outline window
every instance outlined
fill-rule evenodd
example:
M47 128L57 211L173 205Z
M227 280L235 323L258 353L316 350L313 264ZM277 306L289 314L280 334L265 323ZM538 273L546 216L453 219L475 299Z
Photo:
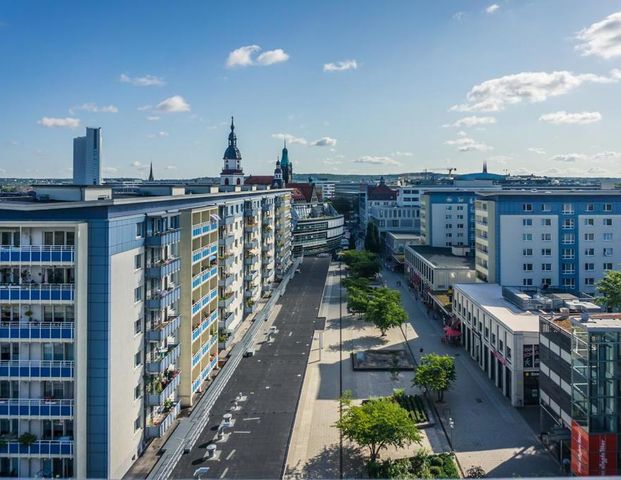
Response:
M548 277L544 277L543 279L542 277L542 286L550 286L552 282L552 279Z
M575 237L573 233L566 233L564 234L563 235L563 244L573 244L575 241Z
M613 267L612 263L610 263L606 262L608 263L603 263L603 270L612 270L613 268Z
M140 366L142 361L142 355L140 351L136 353L135 354L135 359L134 357L135 366Z
M550 204L543 203L542 205L541 203L541 211L544 212L549 212L551 211L551 207Z
M611 232L607 232L603 234L603 240L606 241L612 241L613 239L613 234Z
M522 219L523 226L532 226L532 219L530 218L526 218L528 219Z
M136 287L134 290L134 301L137 302L141 301L142 299L142 287Z
M541 266L541 270L544 271L551 271L552 267L551 263L542 263Z
M568 203L564 203L566 204L563 204L562 211L563 214L572 214L574 213L573 204Z
M134 399L138 399L142 397L142 385L140 384L136 386L134 392Z
M143 258L142 254L136 254L134 257L134 268L137 270L142 268L142 258Z
M551 256L551 248L545 248L541 249L541 255L546 257Z
M523 209L523 211L527 211L529 212L533 210L532 204L528 203L524 203L522 207Z
M594 269L594 263L593 263L588 262L584 264L584 270L587 271L593 271Z
M562 228L565 229L573 229L574 227L574 220L572 219L565 219L563 222Z
M612 256L613 254L613 248L611 247L605 247L603 250L603 256Z
M145 227L145 223L143 222L141 222L136 224L136 237L144 237L145 231L144 233Z
M526 256L532 256L533 252L532 248L526 248L524 249L523 250L523 255Z
M612 226L613 222L612 218L604 218L603 220L603 224L606 226Z
M134 322L134 330L135 334L137 334L141 333L142 329L142 319L139 319Z
M595 282L593 277L586 277L584 280L584 284L588 286L592 286L596 283Z
M604 204L603 209L605 212L609 212L612 211L612 205L613 204L608 203Z
M532 278L523 278L522 286L531 286L533 285L533 281Z
M550 218L544 218L542 219L541 220L541 225L544 226L551 226L552 222Z
M570 248L564 248L562 251L562 258L565 259L573 259L575 254L574 253L574 249Z
M566 288L570 288L571 289L575 288L575 282L574 278L563 278L562 282L562 286Z
M134 423L134 431L136 431L140 429L141 427L141 419L139 415L135 420Z
M542 233L541 236L541 240L544 241L551 241L551 233Z
M445 214L445 219L449 220L452 219L452 215L451 214L447 214L446 216Z
M506 358L509 360L511 360L511 349L508 345L506 348Z
M594 224L594 218L585 218L584 221L584 225L589 226L593 226Z
M587 203L585 210L588 212L593 212L594 210L594 205L593 203L589 203L588 205Z
M573 264L569 263L565 263L563 264L562 265L562 273L565 274L574 274L575 272L575 268Z
M586 248L585 251L585 256L594 256L595 252L595 249L593 248Z
M446 228L449 229L453 228L452 227L452 224L446 224Z
M533 267L532 263L524 263L523 266L523 270L526 271L532 271Z
M587 241L594 241L594 233L585 233L584 236L584 240Z
M532 234L530 233L526 233L522 234L523 241L532 241Z

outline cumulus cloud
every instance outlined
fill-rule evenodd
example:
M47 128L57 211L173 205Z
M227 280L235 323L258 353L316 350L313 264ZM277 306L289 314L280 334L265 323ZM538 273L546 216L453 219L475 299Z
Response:
M230 52L227 58L226 65L227 68L237 68L260 65L261 66L266 66L287 61L290 56L281 48L265 51L256 56L263 49L258 45L246 45L238 48Z
M544 102L547 98L564 95L584 84L597 83L613 83L621 79L621 72L613 70L608 77L592 74L574 74L568 71L540 72L522 72L517 74L509 75L489 80L474 86L468 93L466 103L452 106L449 110L456 111L465 111L496 112L504 110L507 106L517 104L526 101L533 103Z
M447 141L446 144L451 145L456 147L458 151L463 152L477 151L481 152L493 150L494 148L482 142L479 142L468 136L465 132L461 131L458 134L456 139Z
M76 128L80 126L80 121L78 118L68 117L63 118L49 117L42 117L37 123L43 126L48 128L61 127L72 128Z
M540 116L539 120L544 122L558 125L561 124L588 124L600 121L602 117L599 112L583 112L569 113L565 111L557 111L559 112L548 113Z
M166 84L163 78L151 75L138 76L132 77L124 73L119 76L119 81L123 83L128 83L135 86L139 86L143 87L150 86L162 86Z
M182 96L178 95L173 96L165 99L156 105L155 109L159 111L168 113L189 112L190 110L190 106Z
M337 140L333 138L329 137L326 136L314 141L309 145L314 146L335 146L337 142Z
M493 14L499 10L500 8L501 7L497 4L492 4L487 7L486 6L485 12L488 14Z
M413 153L412 152L408 152L396 151L392 153L393 156L404 157L412 157L413 155Z
M72 107L69 111L72 115L76 111L81 110L96 113L118 113L118 109L115 105L99 106L94 103L84 103L84 104L77 106Z
M543 155L546 153L544 149L537 147L531 147L527 149L530 152L534 153L538 155Z
M374 165L398 166L402 164L390 156L379 156L367 155L359 158L353 161L355 163Z
M594 55L606 59L621 56L621 12L617 12L610 15L604 19L589 26L581 30L577 33L576 38L580 43L575 47L582 55L587 56Z
M577 161L584 160L589 158L586 154L572 153L567 154L563 154L555 155L550 158L551 161L567 163L573 163Z
M344 60L335 62L327 63L323 65L323 72L338 72L350 70L356 70L358 67L357 61L354 59Z
M148 119L146 120L153 121L157 121L161 118L160 117L155 115L151 115L146 117Z
M496 123L495 117L487 116L470 116L459 119L455 122L451 124L446 124L442 127L449 127L464 128L494 124Z
M308 145L308 141L305 139L301 137L297 137L293 135L286 133L275 133L273 134L272 135L272 139L273 138L281 140L285 140L289 144L293 144Z

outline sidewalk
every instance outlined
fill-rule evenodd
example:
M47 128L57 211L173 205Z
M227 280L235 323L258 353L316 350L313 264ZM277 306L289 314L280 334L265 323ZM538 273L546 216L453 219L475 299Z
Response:
M559 475L559 467L543 447L532 430L522 416L494 386L460 346L448 345L440 341L442 332L440 323L428 317L422 305L414 299L406 287L396 287L396 280L404 281L402 275L384 270L382 274L389 287L400 290L404 307L408 312L414 332L410 337L410 343L416 355L422 347L425 353L451 354L456 358L456 381L452 389L445 393L444 403L436 404L446 426L449 415L454 419L453 443L459 460L464 470L476 464L482 466L490 477L535 476Z
M325 331L316 331L312 346L287 460L286 478L340 478L340 438L338 429L334 425L339 418L340 372L342 367L342 389L351 391L355 404L366 398L391 395L394 388L403 388L408 393L417 393L411 386L412 372L400 372L396 379L391 372L353 372L350 356L351 352L372 348L404 347L404 330L392 329L383 338L375 327L358 318L353 318L346 312L346 303L342 304L343 321L342 338L342 355L340 348L340 327L339 316L340 310L338 264L331 264L322 306L318 315L326 317ZM437 452L450 450L439 425L421 430L423 437L422 446L414 444L405 449L383 451L381 456L395 458L412 456L421 446ZM345 441L343 452L343 477L348 478L358 478L364 475L365 458L368 454ZM321 335L323 335L323 349L319 349Z

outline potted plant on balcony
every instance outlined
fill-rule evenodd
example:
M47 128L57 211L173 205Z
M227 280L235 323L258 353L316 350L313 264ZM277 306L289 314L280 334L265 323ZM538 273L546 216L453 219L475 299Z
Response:
M163 407L162 412L165 413L169 412L172 408L173 404L173 401L170 399L166 399L163 404Z
M27 432L20 435L18 439L21 445L25 446L29 446L33 444L37 441L37 436L31 433Z

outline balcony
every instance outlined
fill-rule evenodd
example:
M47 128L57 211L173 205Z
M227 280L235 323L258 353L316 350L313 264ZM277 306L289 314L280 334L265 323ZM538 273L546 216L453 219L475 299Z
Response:
M153 324L149 327L145 333L145 337L148 342L163 342L167 338L175 335L180 325L181 319L179 315L167 317L165 321Z
M196 288L210 280L213 277L217 275L218 271L217 265L213 264L215 265L210 268L206 268L202 271L195 275L192 279L192 289Z
M32 320L24 323L14 322L0 323L0 339L4 339L9 340L13 339L18 340L22 339L27 340L74 340L74 326L73 322L46 323L40 323Z
M252 271L247 273L244 275L244 281L249 282L251 282L258 277L258 272L256 271Z
M195 263L211 255L216 256L218 248L214 242L214 244L201 247L197 249L192 252L192 263Z
M174 402L170 409L159 414L154 417L151 425L147 425L145 433L147 438L157 438L162 437L173 424L180 412L180 402Z
M74 453L73 448L73 440L69 439L65 440L39 440L29 445L24 445L17 441L7 441L4 445L0 444L0 456L29 458L36 457L48 458L73 457Z
M27 246L0 246L0 263L9 263L13 262L20 263L73 263L75 259L75 246L55 246L41 245L39 246L29 245Z
M246 206L244 210L244 216L249 217L254 217L259 215L260 211L258 207L254 206Z
M151 292L151 296L146 300L145 305L147 309L151 309L160 310L166 307L170 306L175 302L179 300L180 296L180 286L173 286L166 290L160 291L155 291Z
M224 297L220 297L218 301L218 306L221 308L228 308L233 301L234 299L233 293L232 292L228 294L227 293Z
M180 242L181 234L180 229L174 228L161 232L155 233L145 238L145 245L148 247L160 247Z
M232 246L234 242L235 238L234 234L231 233L223 235L219 240L220 245L228 248Z
M192 228L192 234L193 238L209 233L218 229L218 222L207 222L202 224L196 225Z
M161 278L165 276L170 275L180 270L181 262L179 258L172 258L167 260L162 260L158 262L152 266L147 267L145 274L146 278L150 279L157 278Z
M147 361L146 370L148 374L157 374L162 373L170 367L178 359L180 352L180 345L173 345L163 350L157 350L149 356Z
M0 377L21 378L40 378L45 379L49 378L72 379L74 375L74 361L30 360L13 360L9 361L0 361Z
M255 297L259 292L259 290L258 285L254 284L250 286L245 290L245 297L248 298Z
M46 418L50 417L61 418L72 418L74 414L74 399L29 399L17 398L15 399L0 399L0 417L31 417L36 418L41 417Z
M252 255L250 256L245 258L244 263L248 266L258 263L258 256L256 255Z
M198 338L206 331L217 321L218 317L218 310L214 310L209 316L206 316L202 322L192 329L192 343Z
M221 277L219 280L218 285L221 287L227 288L228 287L234 282L234 278L232 275L228 275L223 278Z
M217 295L217 288L213 288L211 291L195 302L193 302L191 309L192 315L198 313L201 309L209 304Z
M159 390L159 394L157 391L151 393L147 392L146 397L146 402L148 406L158 406L163 405L166 400L170 397L178 387L180 383L181 376L179 371L171 372L170 378L166 377L160 382L156 382L152 388Z
M224 266L226 268L230 268L234 262L235 258L232 254L228 254L224 256L219 258L219 264Z
M74 298L75 288L74 284L40 284L33 283L29 284L17 285L0 284L0 301L14 301L31 302L46 301L73 302Z
M257 222L252 222L254 223L246 223L244 227L244 231L247 233L258 232L259 226Z
M251 239L253 240L246 241L244 247L248 250L258 249L259 244L257 239Z

